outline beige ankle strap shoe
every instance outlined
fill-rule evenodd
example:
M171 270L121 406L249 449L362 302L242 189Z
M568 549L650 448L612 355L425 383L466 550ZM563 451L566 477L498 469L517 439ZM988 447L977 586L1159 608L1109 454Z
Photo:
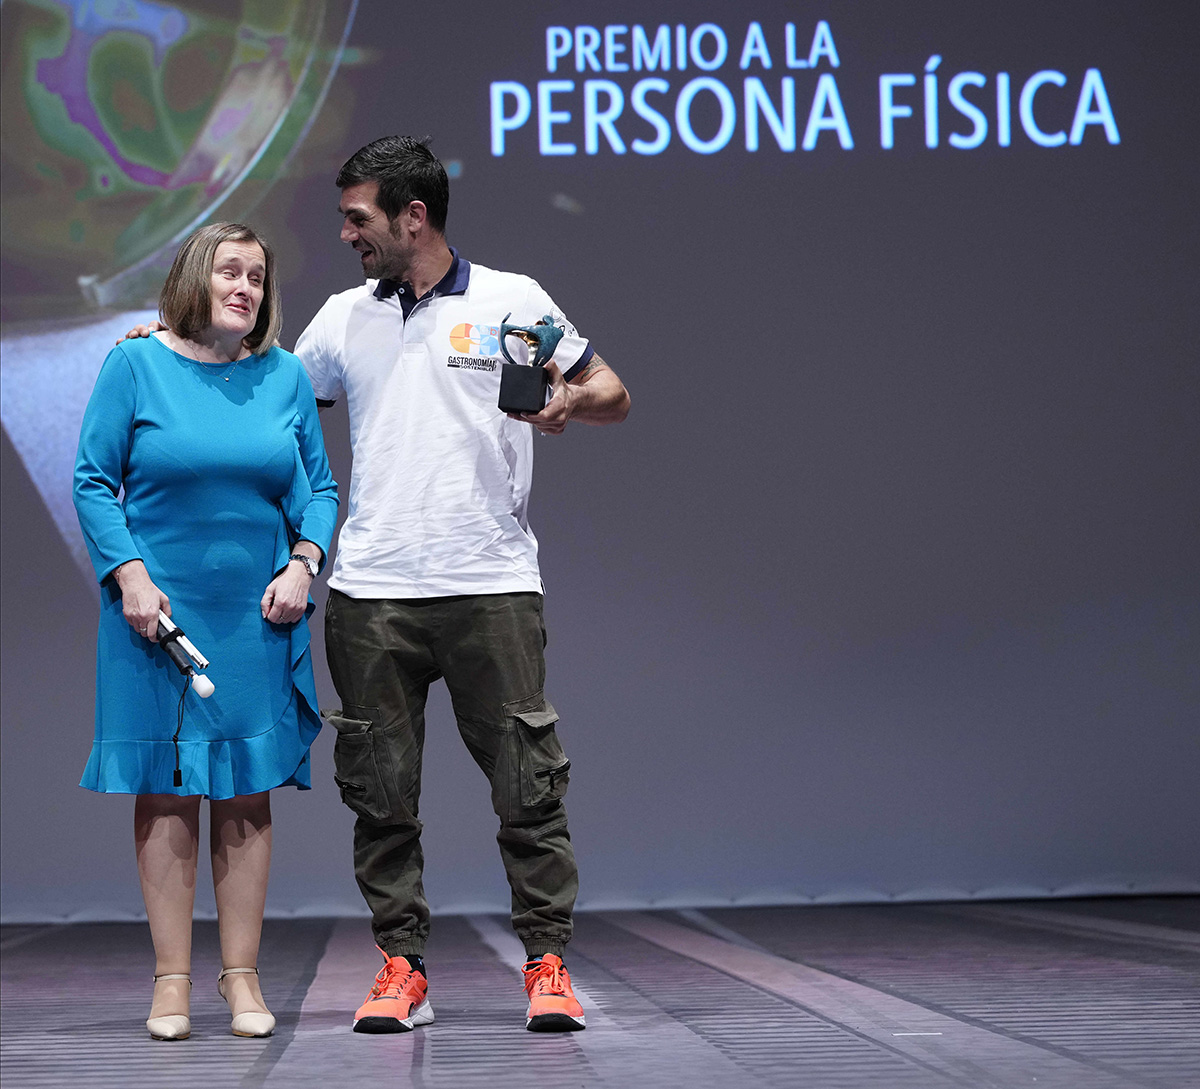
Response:
M277 1021L270 1012L251 1011L234 1015L231 1022L231 1030L233 1035L241 1037L258 1038L270 1036L273 1032ZM228 1002L223 982L228 975L258 975L258 968L242 968L235 967L222 969L218 977L218 992Z
M153 1039L162 1041L169 1040L180 1040L188 1038L190 1034L190 1019L188 1015L176 1014L147 1018L146 1027ZM190 989L191 982L189 974L169 973L154 976L154 981L181 979L187 981Z

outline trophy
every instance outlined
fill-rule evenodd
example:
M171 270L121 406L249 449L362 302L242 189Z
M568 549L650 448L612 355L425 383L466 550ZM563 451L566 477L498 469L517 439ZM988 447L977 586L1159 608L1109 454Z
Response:
M501 379L498 406L501 411L512 414L537 414L545 406L549 377L544 366L553 356L564 334L563 330L555 325L550 315L546 315L534 325L524 327L506 324L511 312L501 322L499 340L501 352L508 362L501 365ZM505 342L509 335L518 337L528 345L531 351L529 365L518 364L509 353Z

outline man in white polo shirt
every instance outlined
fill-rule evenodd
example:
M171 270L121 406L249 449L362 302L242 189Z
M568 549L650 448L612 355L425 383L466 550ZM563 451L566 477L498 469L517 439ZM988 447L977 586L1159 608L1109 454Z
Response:
M578 884L563 803L570 766L553 727L558 717L544 693L542 595L536 540L527 520L534 430L559 435L570 421L603 425L624 420L630 401L622 382L575 330L535 280L469 263L448 246L444 235L449 192L446 172L423 143L393 136L363 147L338 174L343 239L359 252L367 283L328 299L296 346L321 403L347 399L354 461L347 520L341 532L326 617L327 658L343 707L326 717L338 731L334 764L343 799L355 812L355 875L373 916L373 932L386 962L353 1024L358 1033L402 1032L433 1020L422 956L429 928L418 815L425 701L430 683L445 679L463 740L491 783L500 850L512 891L512 923L526 950L527 1028L544 1031L583 1029L585 1021L562 961ZM542 412L512 417L497 409L501 368L500 325L505 320L517 327L547 321L563 333L547 369L553 393ZM527 350L522 340L509 337L509 354Z

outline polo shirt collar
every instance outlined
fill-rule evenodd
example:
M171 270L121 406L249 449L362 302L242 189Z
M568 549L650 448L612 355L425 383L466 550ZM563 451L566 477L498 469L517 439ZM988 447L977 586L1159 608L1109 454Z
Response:
M457 250L451 246L452 262L447 272L437 284L428 293L430 297L446 295L462 295L467 291L470 275L470 262L460 257ZM377 299L386 299L396 294L401 286L405 288L408 298L416 302L411 285L404 282L383 278L378 281L374 294Z

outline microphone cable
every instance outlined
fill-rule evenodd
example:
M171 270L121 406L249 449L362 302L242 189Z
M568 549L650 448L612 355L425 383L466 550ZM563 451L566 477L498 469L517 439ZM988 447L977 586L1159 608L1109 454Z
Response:
M175 764L173 781L175 787L181 787L183 783L180 758L179 739L183 723L185 707L185 697L192 683L192 674L188 673L185 677L185 684L180 696L178 711L177 728L172 739L175 756Z
M160 647L174 663L186 680L180 695L176 731L172 738L175 756L175 764L173 782L175 787L183 786L179 745L179 738L182 730L187 692L193 688L202 699L213 695L215 687L208 677L196 674L193 662L202 669L208 666L208 661L187 639L182 628L178 627L161 609L159 615L160 636L158 640Z

